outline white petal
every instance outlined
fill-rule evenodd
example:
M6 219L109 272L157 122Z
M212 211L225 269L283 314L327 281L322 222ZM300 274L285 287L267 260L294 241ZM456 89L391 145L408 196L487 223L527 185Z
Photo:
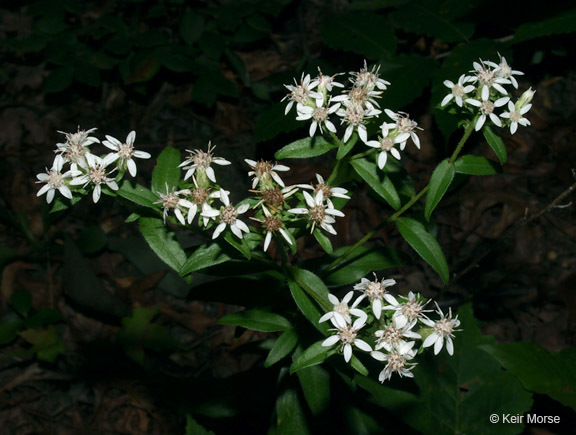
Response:
M352 354L352 346L349 344L345 344L344 347L344 358L346 362L349 362L351 358Z
M378 159L378 165L379 169L383 169L386 163L387 159L387 152L383 151L379 154Z
M237 219L234 225L238 227L241 230L247 233L251 232L250 231L247 225L242 221Z
M126 144L130 145L135 143L136 133L135 131L131 131L128 135L126 139Z
M58 190L63 196L69 199L72 199L72 193L68 187L64 185L62 185Z
M338 335L334 335L329 337L322 342L322 346L326 347L331 346L335 344L339 341L339 337Z
M438 341L439 337L435 332L433 332L425 339L422 345L424 347L428 347L432 345Z
M354 342L355 346L362 350L366 351L367 352L371 352L372 350L371 346L367 343L364 341L359 339L355 339Z
M131 176L134 177L136 176L137 172L137 168L135 163L132 159L128 159L130 160L127 160L127 164L128 170Z
M452 355L453 355L454 351L454 348L452 339L450 337L446 337L446 348L449 354Z
M237 225L238 220L236 223L230 225L230 229L231 229L234 235L235 235L242 240L243 236L242 232Z
M213 234L212 239L216 239L222 232L226 227L226 224L222 222L216 228Z
M435 343L434 350L434 354L437 355L441 350L442 349L444 340L442 336L440 336L438 340Z
M94 188L93 195L92 194L93 200L93 202L96 203L99 201L100 197L101 189L100 185L96 185Z
M381 315L382 307L382 303L381 299L375 299L373 302L372 307L374 314L377 319L380 319Z
M214 183L216 183L216 179L215 174L213 168L209 167L207 167L206 170L206 174L209 179L210 180Z
M264 251L267 251L269 245L272 237L272 233L271 232L267 232L264 243ZM323 321L322 318L321 318L319 322L321 322Z
M143 159L147 159L151 158L151 154L147 153L149 152L139 151L134 151L133 156L137 158Z

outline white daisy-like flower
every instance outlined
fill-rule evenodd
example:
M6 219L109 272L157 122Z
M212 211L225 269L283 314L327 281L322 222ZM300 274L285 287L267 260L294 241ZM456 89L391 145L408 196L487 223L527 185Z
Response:
M71 180L70 185L81 185L85 186L89 184L94 185L93 195L92 195L94 203L98 202L100 198L102 185L104 184L113 190L118 190L119 188L114 178L108 177L112 171L107 171L105 168L113 162L111 155L101 158L86 152L85 156L87 167L85 168L86 173Z
M371 352L371 356L378 361L387 361L387 364L383 370L379 373L379 380L382 384L386 380L390 379L393 373L397 373L401 377L413 377L413 373L410 371L418 364L408 362L414 358L417 352L412 348L416 342L405 342L393 349L390 353L386 354L376 351Z
M511 99L508 97L502 97L493 102L488 99L489 94L482 93L481 100L470 99L466 99L466 103L474 106L480 108L480 115L475 125L475 130L478 131L482 128L488 116L492 122L499 127L502 127L502 123L498 115L494 113L495 108L501 107L507 103Z
M148 153L143 151L134 150L134 143L136 136L136 131L131 131L127 137L125 143L120 142L119 140L111 136L106 135L106 140L101 143L115 152L110 155L115 157L114 161L120 160L119 168L127 168L131 176L136 176L137 172L136 164L133 158L148 159L152 156Z
M514 75L524 75L524 73L520 71L516 70L512 70L512 69L507 62L505 57L500 55L500 63L496 67L496 72L497 76L502 78L509 79L513 86L517 89L518 87L518 83Z
M379 77L379 72L380 66L373 66L372 70L368 70L367 63L368 62L364 61L364 67L358 72L352 72L350 73L352 77L351 80L355 87L364 87L367 91L371 91L376 88L380 90L386 90L388 85L391 83Z
M220 190L211 192L210 189L204 188L199 186L194 176L192 177L195 187L187 192L189 194L191 201L189 201L191 205L188 212L187 219L188 224L191 224L198 211L204 212L210 210L209 200L220 198ZM200 225L201 221L205 227L211 218L203 216L198 221Z
M213 156L214 147L209 141L207 153L199 149L191 150L186 150L189 154L188 158L178 166L187 171L184 176L185 181L197 172L198 172L197 179L203 174L205 174L211 182L216 183L216 178L215 173L211 165L213 163L219 165L229 165L232 163L221 157L217 157ZM201 181L200 184L205 185Z
M336 128L333 123L329 120L329 116L337 111L340 107L340 103L334 104L331 107L329 100L326 106L313 107L309 106L300 106L298 109L298 115L295 120L302 121L312 119L312 122L309 129L310 138L315 135L317 129L319 129L321 134L323 133L323 126L328 130L336 134Z
M90 136L91 133L97 130L97 128L93 128L86 130L80 130L79 127L77 133L67 133L69 132L58 131L66 136L66 142L57 144L57 148L56 152L63 156L66 162L70 162L75 163L83 167L86 167L85 158L85 154L89 152L89 146L94 143L100 143L99 139L93 136Z
M213 234L212 239L216 239L226 228L226 226L229 226L234 235L241 239L243 238L243 232L248 233L250 232L249 227L242 221L238 219L238 215L245 213L250 207L247 203L243 204L236 208L230 204L228 193L221 189L220 192L220 199L224 205L219 210L213 209L207 210L202 212L201 215L206 217L213 218L219 217L221 222L217 225Z
M272 180L284 188L285 184L278 174L277 171L285 172L290 170L290 168L284 165L278 164L271 163L273 162L261 160L257 162L250 159L245 159L245 162L251 167L252 171L249 171L248 176L254 176L252 183L253 190L260 182L263 188L274 188Z
M330 319L333 325L339 328L345 328L347 325L352 323L351 314L359 318L368 318L365 312L357 308L360 301L357 299L350 307L348 304L352 299L355 291L350 291L343 297L341 301L335 296L329 293L328 298L333 305L333 310L325 314L319 319L319 324Z
M452 338L454 337L453 332L458 330L456 329L460 324L458 317L452 318L452 313L450 307L448 316L446 317L436 302L437 312L441 317L439 321L434 321L428 318L422 318L421 322L429 327L433 328L433 332L424 340L423 347L428 347L434 345L434 353L437 354L441 351L445 340L447 352L451 355L453 355L454 349Z
M472 85L466 85L470 78L471 77L464 75L461 75L456 84L449 80L446 80L442 83L451 90L451 93L445 96L441 103L441 106L446 106L453 98L459 107L463 107L463 99L468 93L472 92L476 88Z
M332 225L335 221L334 216L344 217L344 213L334 208L331 203L327 204L324 204L324 195L321 189L312 197L308 192L303 191L304 198L309 208L294 208L287 211L290 213L308 215L309 221L312 221L311 231L312 233L316 225L320 227L329 233L335 235L337 234Z
M333 187L326 184L325 183L324 179L320 174L316 174L317 183L316 185L310 184L300 184L296 187L314 191L314 195L319 191L323 191L323 197L329 202L330 197L336 197L346 199L350 199L350 196L348 196L348 190L340 187Z
M161 204L163 208L163 221L166 222L166 218L170 210L173 210L176 217L182 225L186 225L186 222L183 211L188 213L193 206L191 202L179 196L191 192L187 190L181 191L170 190L166 183L166 193L156 192L160 197L160 200L155 202L155 204Z
M406 133L408 133L410 137L418 149L420 149L420 142L419 138L416 133L416 130L423 130L418 125L416 121L410 119L408 114L403 112L394 112L388 109L385 109L385 113L396 123L389 123L387 124L389 128L394 128L398 131L399 135ZM406 141L400 143L400 150L404 150L406 145Z
M342 101L343 106L338 109L336 113L341 119L342 123L348 124L343 139L344 143L348 141L356 128L358 135L363 142L367 142L367 132L364 121L380 114L382 112L375 108L371 103L367 103L363 106L354 103L348 100Z
M298 186L287 186L281 189L277 185L272 188L261 190L248 190L252 193L255 193L262 196L262 199L252 208L257 208L265 203L272 209L276 211L277 208L282 207L286 203L286 199L295 194L298 190Z
M496 65L492 62L482 61L481 59L480 63L476 62L473 63L474 70L470 71L476 75L471 77L469 81L472 83L478 83L481 88L481 95L483 100L488 100L490 92L490 88L493 88L502 94L507 95L508 93L502 85L512 83L508 78L498 76ZM490 69L491 65L494 69Z
M367 141L365 145L375 148L380 148L381 151L377 160L379 169L383 169L387 161L388 151L399 161L401 157L399 150L393 147L397 144L405 143L410 136L409 132L400 133L396 130L390 130L389 124L383 123L381 126L382 137L377 141Z
M358 299L363 300L366 296L371 303L373 313L377 319L380 319L383 306L383 299L387 293L386 289L396 284L394 279L383 279L379 282L375 273L373 282L365 278L362 278L360 283L356 284L353 288L364 293Z
M56 189L65 197L72 200L72 193L67 184L71 180L66 180L81 174L74 166L69 170L63 173L62 170L64 163L64 159L60 154L55 157L51 170L46 169L46 173L37 174L38 183L47 183L38 191L37 196L40 196L46 193L46 199L48 204L51 203L54 198Z
M525 114L529 111L532 106L531 104L527 104L518 110L512 102L513 101L508 101L508 112L505 112L500 115L501 118L508 119L510 123L510 133L513 134L517 131L518 125L526 126L531 125L530 121L523 116Z
M344 73L338 73L331 76L323 75L319 67L318 69L318 75L314 82L318 83L317 87L319 92L321 92L326 95L331 92L334 87L344 88L344 84L343 84L334 80L336 77Z
M300 110L302 106L308 106L306 105L321 107L324 102L324 94L320 92L314 92L313 89L320 84L318 80L311 81L311 78L309 74L305 75L303 74L299 85L294 78L294 85L284 85L290 92L280 101L289 100L285 110L285 115L289 112L296 101L297 105L297 109Z
M402 296L399 297L405 301L400 303L395 297L388 293L384 296L390 305L384 306L383 310L394 310L393 319L398 327L402 328L407 324L411 323L425 316L425 312L431 311L423 309L429 301L422 303L419 296L410 291L408 297Z
M417 323L414 319L411 323L407 323L401 326L397 318L393 318L391 322L383 329L378 330L373 334L377 337L375 351L384 348L386 351L391 352L393 348L398 348L404 345L408 339L420 339L421 335L411 330Z
M266 231L266 234L264 242L264 251L267 251L273 235L274 233L279 232L288 243L290 245L292 245L292 240L284 226L282 219L278 217L273 215L265 206L261 206L265 216L265 219L250 218L261 223L264 227Z
M352 325L348 324L344 327L338 327L332 331L337 331L337 334L329 337L323 341L322 346L327 347L332 346L338 342L342 343L341 348L346 362L349 362L352 356L353 349L352 348L353 345L362 350L368 352L373 351L370 345L357 337L359 330L365 326L366 317L359 317Z

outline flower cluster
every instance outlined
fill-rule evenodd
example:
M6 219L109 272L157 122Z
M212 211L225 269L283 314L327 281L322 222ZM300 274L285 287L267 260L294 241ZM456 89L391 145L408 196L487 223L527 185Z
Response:
M420 142L415 130L420 129L415 121L409 118L408 114L401 112L396 113L388 109L384 109L384 113L394 122L383 122L380 126L381 135L370 141L366 126L377 119L382 113L378 101L390 83L379 76L379 67L368 68L367 63L358 71L349 73L350 89L335 79L345 73L339 73L332 76L323 75L319 69L318 77L312 78L308 75L303 75L300 83L284 86L291 92L282 99L287 101L286 114L296 105L297 120L304 121L311 120L309 135L314 136L317 131L324 132L323 128L333 133L337 132L336 126L330 119L331 114L340 118L340 122L346 126L342 140L344 143L348 142L355 131L363 143L379 152L377 162L380 169L384 168L389 152L396 160L401 158L400 151L394 146L398 145L402 151L410 138L419 149ZM337 88L340 94L332 95Z
M87 130L78 130L74 133L59 132L65 135L66 141L58 144L55 151L56 155L50 170L37 175L38 183L45 183L38 192L37 197L46 194L47 203L52 203L57 191L66 198L72 200L74 194L83 195L91 188L93 201L98 203L103 188L118 190L118 183L123 177L127 170L132 177L138 172L134 158L145 159L151 158L148 152L134 150L134 144L136 136L135 131L130 132L124 143L108 135L102 144L112 151L102 156L98 156L92 153L91 146L96 143L100 143L99 139L91 135L97 128ZM111 175L117 171L116 176Z
M408 296L400 296L396 297L389 293L388 289L397 283L392 279L383 279L379 281L375 274L373 281L364 278L340 300L330 293L329 300L333 306L332 310L321 317L319 322L331 321L335 334L325 339L322 345L326 347L339 346L347 363L351 360L354 347L369 353L374 360L386 362L378 378L382 383L396 373L400 376L413 377L411 370L417 365L413 360L417 354L427 347L434 346L434 353L438 355L445 343L448 354L453 355L454 351L452 338L460 323L457 316L453 317L450 309L446 316L436 303L436 312L440 317L439 321L430 319L427 314L432 311L425 309L428 302L422 295L409 292ZM369 301L369 307L361 307L362 301ZM417 347L417 340L422 341Z
M470 71L470 75L461 75L456 83L449 80L444 81L444 85L450 89L450 93L446 95L440 105L445 106L453 101L462 110L477 116L475 127L476 131L480 130L489 120L498 127L509 126L511 135L515 133L519 125L526 126L530 125L530 121L523 116L532 108L530 103L535 93L531 88L524 92L520 98L514 103L510 91L506 89L506 85L518 89L518 82L514 76L523 75L523 72L512 69L504 57L500 56L500 63L482 60L473 63L473 70ZM507 110L497 110L506 106Z

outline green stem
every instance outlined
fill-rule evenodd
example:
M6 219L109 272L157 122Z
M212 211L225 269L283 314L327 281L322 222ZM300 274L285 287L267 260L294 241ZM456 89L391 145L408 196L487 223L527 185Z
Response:
M476 115L473 120L469 123L465 130L464 134L458 144L456 148L451 156L449 160L449 163L453 163L455 161L463 147L466 142L474 130L475 125L479 115Z
M325 184L330 185L330 184L336 177L340 168L342 160L338 160L332 171L330 175L326 181ZM344 145L341 141L336 135L336 134L331 131L328 130L329 133L331 137L334 141L338 148L339 149Z

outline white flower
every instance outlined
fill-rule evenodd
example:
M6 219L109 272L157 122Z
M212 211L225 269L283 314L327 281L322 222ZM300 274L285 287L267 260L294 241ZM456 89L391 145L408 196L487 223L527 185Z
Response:
M509 79L497 76L497 65L492 62L481 61L480 63L476 62L473 63L474 70L470 72L475 73L475 76L471 77L469 81L473 83L478 82L481 89L481 96L484 101L488 100L491 87L495 89L502 94L507 95L508 93L502 85L512 83ZM491 69L486 66L491 66L495 69Z
M489 94L482 93L481 101L473 99L467 99L466 102L467 103L480 108L480 112L481 114L476 123L475 128L476 132L480 130L486 121L487 117L496 125L500 127L503 125L499 117L494 113L493 114L495 108L500 107L506 104L510 99L509 97L502 97L493 102L488 100Z
M398 348L404 345L405 342L404 338L413 339L420 339L421 335L411 330L417 323L415 320L410 323L406 323L401 326L398 318L394 318L384 329L378 330L373 334L377 337L375 351L384 348L386 351L391 352L393 348Z
M221 189L220 192L220 199L224 205L218 210L212 209L201 212L201 215L209 218L220 217L220 222L217 226L213 234L212 239L216 239L225 229L228 225L235 236L241 239L243 238L242 232L250 232L248 226L242 221L238 219L238 215L246 212L249 208L249 204L242 204L237 208L231 205L229 200L228 193Z
M275 209L282 206L286 203L286 199L291 196L298 191L298 186L288 186L281 189L276 186L275 187L262 190L250 190L250 192L258 194L262 196L262 199L252 208L256 208L260 206L265 202L270 208Z
M322 134L323 132L322 126L326 127L326 129L336 134L336 128L332 122L328 119L329 115L337 111L340 107L340 103L330 106L330 100L327 105L314 108L310 106L300 106L298 109L298 115L296 120L300 121L312 119L312 122L309 129L310 137L314 136L318 128Z
M345 199L350 199L350 196L347 195L348 191L346 189L338 187L333 187L326 184L325 183L324 179L320 174L316 174L316 178L318 182L315 186L311 184L300 184L296 186L305 189L313 190L315 195L319 191L323 191L323 196L328 202L330 197L337 197Z
M370 141L366 142L366 145L374 148L380 148L381 151L378 157L378 168L383 169L387 161L387 155L389 151L397 160L401 159L400 152L393 146L396 144L405 143L410 136L408 132L398 134L398 131L394 130L392 136L388 123L382 123L381 128L382 138L377 141Z
M131 131L127 137L125 143L120 142L119 140L113 137L106 135L106 140L101 143L115 152L110 154L116 158L112 161L120 160L119 168L127 167L131 176L136 176L137 172L137 168L133 158L148 159L152 156L148 152L134 150L134 143L136 135L135 131Z
M270 181L273 180L282 187L286 186L276 171L288 171L291 169L285 165L277 164L273 164L272 162L261 160L257 162L250 159L245 159L245 162L254 170L249 171L248 175L253 176L252 185L253 190L260 182L263 188L273 188L273 183Z
M395 121L395 124L388 124L388 128L396 128L399 134L408 133L410 137L418 149L420 149L420 142L415 130L422 130L414 120L410 119L407 113L401 112L396 113L388 109L385 109L385 113L393 120ZM406 145L406 140L400 144L400 149L403 151Z
M441 317L441 319L435 322L428 318L421 319L421 322L428 326L433 328L433 332L424 340L423 347L428 347L434 345L434 353L438 354L442 348L445 340L446 342L446 348L449 354L453 356L454 350L452 338L455 336L452 333L461 324L457 317L452 318L452 313L450 307L448 316L446 317L435 301L437 312Z
M186 150L189 154L188 158L177 167L184 167L182 168L188 172L185 173L184 180L188 179L198 171L197 179L199 179L204 173L212 183L216 183L216 179L214 171L211 165L212 163L220 165L230 165L230 162L221 157L214 157L212 153L215 148L209 141L207 153L199 149L193 150ZM201 180L200 185L206 185Z
M257 221L263 224L266 230L266 234L264 242L264 251L267 251L273 235L277 230L290 245L292 245L292 241L287 231L284 227L283 221L279 217L272 215L268 209L264 206L261 206L265 216L264 220L254 218L250 218Z
M316 80L312 81L309 74L306 75L302 74L301 82L299 85L294 78L295 85L284 85L290 92L280 101L289 100L285 110L285 115L289 112L295 101L297 104L297 109L299 109L303 106L311 105L310 106L316 105L318 107L323 105L324 99L324 95L320 92L311 91L320 83Z
M58 143L56 152L61 154L66 161L76 163L84 167L86 166L84 158L85 154L89 152L89 146L94 143L100 143L99 139L89 135L97 128L92 128L88 130L80 130L79 127L77 133L69 133L61 131L58 131L66 136L66 143Z
M385 310L394 310L393 319L398 327L402 329L406 324L411 323L423 317L425 312L430 310L423 310L428 301L422 303L417 295L410 291L408 297L400 296L405 302L401 303L393 296L387 293L384 297L391 304L382 308Z
M461 75L457 83L455 85L452 81L446 80L443 82L445 86L451 89L451 93L445 96L441 103L441 106L444 106L450 102L454 97L454 99L459 107L463 107L463 99L468 93L472 92L476 88L472 85L465 85L467 81L469 81L469 76Z
M385 297L387 288L396 284L394 279L383 279L379 282L375 273L374 276L376 280L371 281L365 278L362 278L360 283L354 285L354 289L365 293L358 298L361 300L368 296L372 306L372 310L376 318L380 319L383 306L383 298Z
M325 314L319 319L319 324L330 319L333 325L339 328L345 328L347 325L352 323L351 314L357 317L366 319L367 315L360 309L356 308L360 300L356 300L351 307L348 305L354 295L354 291L349 291L341 301L335 296L329 293L328 298L333 305L333 310Z
M37 196L40 196L47 192L46 198L47 203L51 203L55 195L55 191L57 190L65 197L72 200L72 193L67 184L67 178L71 178L79 175L82 173L75 169L74 165L71 170L64 173L61 173L64 162L62 155L57 155L54 160L52 167L50 171L46 170L46 173L37 174L38 183L47 183L38 191Z
M531 104L524 105L519 111L512 102L513 101L508 101L508 111L501 114L501 118L508 119L510 123L510 133L513 134L517 131L518 125L526 126L530 125L530 121L522 116L529 111L532 106Z
M335 221L334 216L344 217L344 213L334 208L331 203L324 205L324 196L322 190L319 190L313 198L307 191L302 192L309 209L303 208L296 208L288 210L289 213L302 214L307 214L312 224L311 231L312 233L316 225L317 225L329 233L335 235L337 234L332 225Z
M343 100L343 107L339 108L336 114L342 118L341 122L348 124L343 138L343 142L347 142L355 129L357 130L358 135L364 143L367 141L367 132L364 121L380 114L382 112L375 108L371 103L367 103L363 106L354 103L348 100Z
M118 190L118 186L116 182L113 178L107 177L112 173L105 168L113 162L111 155L107 155L104 159L86 152L85 157L87 165L86 173L75 178L70 183L70 185L86 185L91 184L94 186L93 195L92 194L94 203L99 201L101 194L101 187L103 183L113 190Z
M505 58L499 55L500 57L500 64L497 65L496 72L497 76L502 78L509 79L513 86L517 89L518 87L518 83L514 75L524 75L524 73L520 71L514 70L509 66Z
M411 370L416 366L416 363L409 363L410 360L413 359L416 354L416 350L412 349L415 343L416 342L405 342L387 354L377 351L371 352L371 356L378 361L388 361L388 362L384 369L379 373L379 380L382 384L386 380L390 379L394 372L398 373L400 376L413 377Z
M338 87L343 88L344 86L343 84L338 82L334 80L336 76L344 74L342 73L338 73L332 76L327 76L322 74L320 68L318 68L318 75L315 80L318 84L318 91L326 95L332 91L333 87Z
M340 342L342 343L341 350L343 352L345 361L349 362L352 356L352 344L358 348L367 352L373 351L372 350L371 346L363 340L356 338L359 330L365 326L365 317L360 317L351 325L348 324L344 327L338 327L330 330L338 331L337 334L329 337L323 341L322 346L328 347Z
M180 195L185 193L189 193L189 191L174 191L174 189L170 192L167 183L166 186L166 193L156 192L160 196L160 200L155 202L155 204L162 204L163 208L163 219L165 224L166 218L170 210L174 210L174 213L179 222L183 225L187 224L186 223L183 213L183 210L187 209L189 213L189 211L194 205L189 201L180 197Z
M382 90L382 91L387 89L387 85L391 83L383 79L379 78L379 72L380 66L374 66L369 72L366 61L364 61L364 67L358 72L351 72L350 74L353 76L352 81L355 87L364 87L367 91L371 91L376 88Z
M210 192L210 189L204 188L199 186L194 176L192 177L195 187L195 188L186 192L189 194L191 199L187 219L188 224L191 224L199 209L203 212L210 210L209 200L213 199L220 198L220 191ZM202 221L204 226L207 226L210 218L202 216ZM199 223L201 222L199 217Z

